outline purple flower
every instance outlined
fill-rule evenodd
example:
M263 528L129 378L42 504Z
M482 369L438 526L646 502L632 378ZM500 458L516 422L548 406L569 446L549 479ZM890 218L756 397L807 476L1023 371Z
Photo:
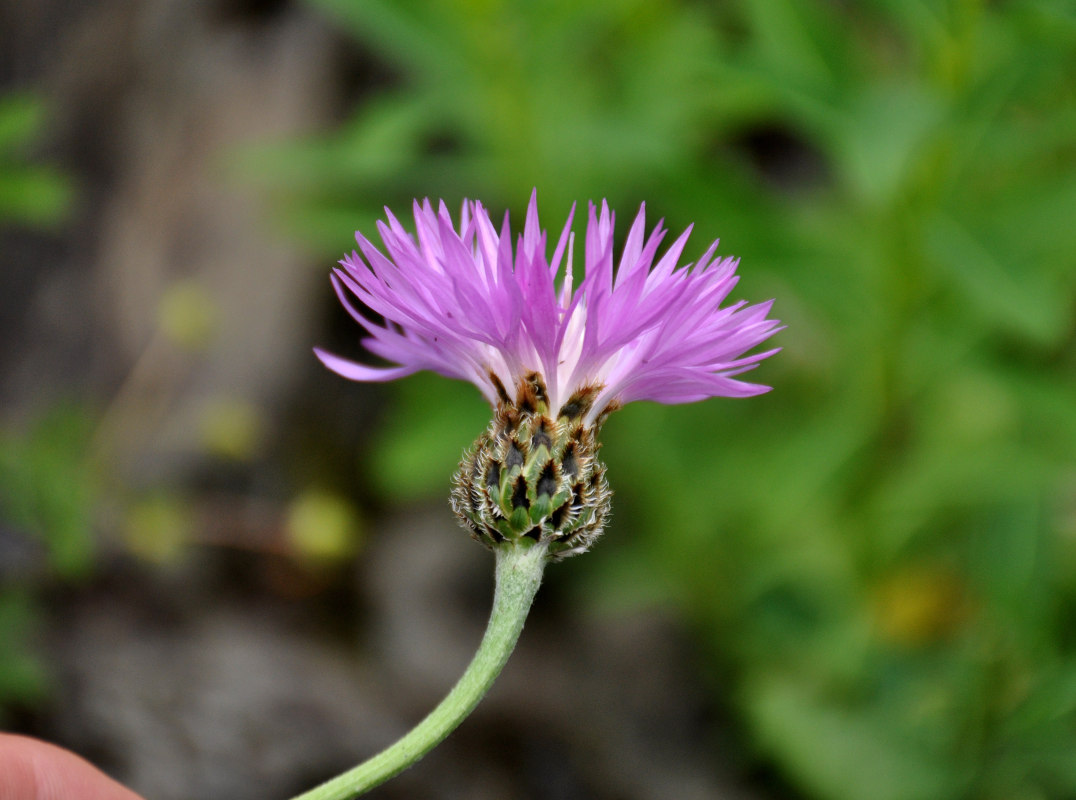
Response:
M721 306L737 282L735 257L715 258L716 240L694 266L679 263L690 228L659 256L657 252L666 234L660 222L648 236L642 207L631 226L618 265L614 270L614 215L603 200L600 211L590 203L584 248L584 274L577 284L573 272L573 206L550 259L547 255L547 237L538 220L536 194L532 194L522 234L513 248L507 213L499 234L482 203L464 201L458 231L442 201L436 213L428 200L413 205L417 239L386 209L387 223L377 223L385 253L357 232L358 251L343 259L331 278L340 300L367 333L366 349L398 367L365 366L316 349L321 362L344 377L361 381L388 381L425 369L473 382L495 407L521 405L536 397L555 417L571 404L584 402L583 425L599 423L610 410L637 399L682 404L715 396L747 397L770 389L736 379L777 350L744 355L778 330L779 322L767 318L773 301L750 306L744 301ZM385 321L371 322L349 298L349 293Z

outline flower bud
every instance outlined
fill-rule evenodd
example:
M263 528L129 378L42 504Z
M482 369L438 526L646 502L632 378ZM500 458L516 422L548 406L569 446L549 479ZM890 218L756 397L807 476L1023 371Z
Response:
M584 426L580 403L566 403L557 418L549 414L543 402L531 404L501 404L491 425L465 454L456 473L451 502L462 525L471 531L473 537L491 549L507 542L515 543L526 538L545 543L551 559L559 559L585 551L601 533L609 513L611 495L605 475L605 466L598 458L597 427Z

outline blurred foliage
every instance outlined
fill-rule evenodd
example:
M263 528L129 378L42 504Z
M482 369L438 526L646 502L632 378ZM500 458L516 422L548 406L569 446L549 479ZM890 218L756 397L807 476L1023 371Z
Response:
M676 229L696 221L696 252L720 232L739 256L745 297L776 296L785 351L761 367L757 378L778 388L762 398L678 407L628 406L607 423L605 454L616 494L613 528L580 570L612 602L673 601L693 623L713 663L714 686L742 715L758 749L808 796L837 799L1062 798L1076 794L1076 308L1076 14L1069 2L743 0L718 4L617 0L573 2L316 0L321 7L389 66L395 80L372 89L335 133L248 154L247 167L288 203L281 211L292 226L335 255L356 226L370 232L383 202L402 212L412 196L479 197L492 207L520 208L536 184L547 226L556 228L572 200L606 196L624 215L643 198ZM485 424L477 392L415 378L401 384L376 457L387 492L398 501L444 492L459 451Z
M0 96L0 222L34 225L55 225L63 220L71 200L71 188L68 179L52 166L30 163L27 156L28 149L35 144L44 124L45 109L41 99L32 94L20 93Z
M86 573L92 554L90 523L91 477L83 458L88 437L88 418L72 408L54 408L24 430L0 426L0 719L8 703L28 704L43 698L47 685L46 670L34 652L33 642L39 613L33 585L36 573L43 572L50 578L71 579ZM32 92L0 95L0 226L49 227L63 222L73 194L68 179L52 166L33 163L31 155L45 124L45 104ZM44 569L35 569L34 547L28 543L37 543L44 550Z
M86 574L92 558L93 541L91 531L95 475L87 459L91 419L82 410L72 407L57 407L36 420L25 433L0 429L0 507L5 523L45 544L51 566L59 577L71 578Z
M194 278L184 278L168 286L162 296L157 311L157 322L159 328L169 342L184 350L195 352L203 351L209 347L218 333L220 309L210 290L200 281Z
M30 646L38 616L37 606L24 592L13 590L0 591L0 722L4 719L5 707L10 703L28 704L44 698L48 688L48 677L43 665Z
M38 657L34 643L39 615L39 589L58 580L76 580L88 574L93 559L92 505L95 494L95 477L86 460L90 428L88 416L76 408L57 407L23 429L0 428L0 633L0 720L7 706L14 704L25 706L44 698L47 687L47 670Z
M195 536L196 522L188 499L175 491L161 489L133 499L125 510L122 526L123 540L128 551L149 562L164 565L175 563L180 559Z
M302 560L312 564L346 563L360 547L363 535L361 521L355 510L347 500L334 493L318 489L309 489L299 494L291 503L288 509L285 532L290 545Z
M378 466L371 471L370 478L379 496L392 503L405 504L441 494L447 499L461 454L489 423L489 406L475 390L450 383L435 375L422 373L396 386L397 411L389 414L376 433L375 457L370 460Z

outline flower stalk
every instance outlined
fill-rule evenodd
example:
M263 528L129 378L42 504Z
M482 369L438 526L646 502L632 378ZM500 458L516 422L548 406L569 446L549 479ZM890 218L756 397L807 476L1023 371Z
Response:
M496 581L492 611L483 639L473 659L456 684L442 702L417 725L394 744L350 770L298 796L293 800L348 800L359 796L410 767L452 732L470 713L486 693L502 670L517 642L541 580L547 557L547 544L524 539L516 543L504 543L496 548Z

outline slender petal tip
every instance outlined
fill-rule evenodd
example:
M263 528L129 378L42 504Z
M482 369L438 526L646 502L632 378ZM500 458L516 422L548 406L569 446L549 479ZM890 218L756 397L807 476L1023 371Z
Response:
M339 298L367 334L365 349L395 366L370 367L315 349L323 364L344 377L359 381L390 381L424 369L474 383L495 407L536 405L536 409L555 416L585 406L583 424L598 425L611 410L634 400L684 404L715 396L748 397L770 389L736 378L778 351L747 354L781 328L779 322L768 318L772 301L751 306L744 301L723 305L736 283L737 259L715 257L716 241L694 265L681 263L690 228L659 254L666 232L660 221L647 236L644 206L634 218L618 260L614 256L614 214L604 200L599 208L590 203L582 244L583 268L579 276L572 271L576 246L571 214L548 259L548 235L540 226L536 190L530 197L522 233L514 244L507 216L499 230L481 203L465 200L457 226L442 203L414 202L414 233L410 233L386 208L386 221L378 224L383 250L357 232L358 251L343 259L332 277Z

